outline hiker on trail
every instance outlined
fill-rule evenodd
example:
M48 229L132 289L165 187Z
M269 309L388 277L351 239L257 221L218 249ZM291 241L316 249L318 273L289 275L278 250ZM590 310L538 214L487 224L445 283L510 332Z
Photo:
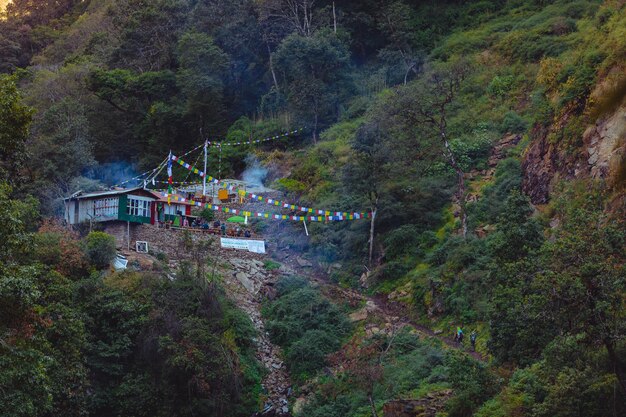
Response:
M461 327L457 327L457 331L455 337L455 341L456 341L460 344L462 344L462 341L464 336L463 329L462 331Z
M477 337L477 333L474 329L470 335L470 339L473 352L474 351L476 351L475 346Z

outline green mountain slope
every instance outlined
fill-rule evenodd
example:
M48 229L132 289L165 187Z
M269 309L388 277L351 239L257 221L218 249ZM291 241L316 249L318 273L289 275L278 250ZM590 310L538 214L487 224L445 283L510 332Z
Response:
M315 328L317 337L301 335L301 326L325 326L323 320L299 323L281 316L296 296L307 297L311 305L325 305L314 290L298 288L281 296L266 307L276 343L285 346L298 387L300 415L363 416L395 410L393 400L427 401L430 392L436 411L450 416L605 416L626 414L626 121L626 4L619 0L569 1L502 0L470 1L178 0L127 0L40 2L14 0L0 23L0 71L13 75L0 79L7 98L0 101L0 179L14 186L1 200L12 208L31 196L40 202L37 218L59 214L59 198L74 191L112 185L158 165L171 150L177 156L202 144L207 139L245 143L304 126L304 134L256 145L211 149L208 173L221 178L238 177L257 160L267 171L266 185L284 192L286 200L303 206L376 213L374 220L309 224L306 237L300 224L260 224L282 252L312 259L329 286L354 289L410 321L445 337L461 326L466 332L465 351L471 331L478 331L476 349L486 364L407 334L374 336L365 325L339 329ZM243 335L231 345L222 334L243 324L220 321L212 335L243 361L242 370L224 376L243 375L248 393L217 393L235 405L220 415L241 415L252 409L259 381ZM177 349L173 344L157 370L133 357L128 364L126 393L101 390L123 406L143 385L168 392L167 411L176 408L175 388L144 380L172 365ZM20 415L43 415L71 408L47 387L48 370L39 373L36 401ZM83 318L78 345L81 381L101 382L83 375L85 366L93 372L91 332L99 326ZM160 292L150 287L128 332L147 332L145 310L159 303ZM42 362L49 346L31 347L31 339L19 348L36 356L11 364L17 375ZM27 299L22 319L48 306L8 290L1 307L9 311L12 297ZM7 337L19 325L11 321L0 335L5 352L16 353L17 339ZM83 270L72 288L64 290L64 306L89 279ZM19 271L42 264L19 257L10 260ZM30 289L47 298L48 285L28 283ZM3 282L13 282L14 270L0 270ZM188 180L188 172L175 167L176 180ZM213 412L218 403L206 404L200 414ZM92 307L82 305L76 314L92 314ZM212 320L189 313L185 320ZM142 413L119 407L130 416ZM134 289L123 297L140 297Z

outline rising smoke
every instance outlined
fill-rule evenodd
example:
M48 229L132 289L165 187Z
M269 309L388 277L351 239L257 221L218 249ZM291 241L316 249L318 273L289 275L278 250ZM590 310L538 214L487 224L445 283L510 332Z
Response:
M101 164L92 169L89 176L92 179L98 180L107 186L111 186L120 184L125 181L132 179L138 175L135 165L122 161L117 162L113 162ZM133 187L141 184L135 181L125 184L126 187Z
M242 176L242 180L256 187L264 188L264 182L268 174L268 170L262 166L259 160L256 155L251 154L245 159L247 169L243 172Z

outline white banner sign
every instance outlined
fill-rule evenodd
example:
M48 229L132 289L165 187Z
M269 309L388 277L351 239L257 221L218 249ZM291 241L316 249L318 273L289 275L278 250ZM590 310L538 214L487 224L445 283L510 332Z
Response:
M256 253L265 254L265 242L256 240L249 240L226 238L221 238L221 247L224 248L243 250L248 250L249 252Z
M265 242L263 241L248 241L248 249L249 251L254 253L265 254Z

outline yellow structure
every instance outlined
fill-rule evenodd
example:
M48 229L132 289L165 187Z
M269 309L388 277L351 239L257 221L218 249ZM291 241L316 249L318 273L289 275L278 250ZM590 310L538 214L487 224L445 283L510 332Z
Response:
M229 200L229 194L227 189L219 189L218 192L218 199L222 202L228 202Z

